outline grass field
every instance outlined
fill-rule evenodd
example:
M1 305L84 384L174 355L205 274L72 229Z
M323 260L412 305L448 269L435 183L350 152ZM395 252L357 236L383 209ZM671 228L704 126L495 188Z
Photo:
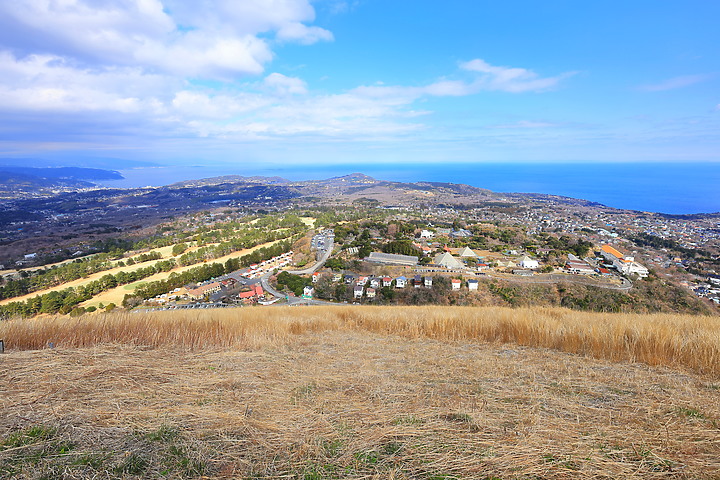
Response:
M127 266L118 266L69 282L50 288L33 292L27 295L0 300L0 305L18 301L25 301L36 296L46 294L50 292L63 290L69 287L78 287L84 285L100 278L105 275L110 274L114 275L122 271L127 272L132 272L153 265L158 262L172 257L171 253L173 245L150 250L142 253L148 253L157 252L161 254L163 258L156 260L152 260ZM190 251L194 250L200 247L192 247L187 250ZM135 258L141 254L130 256L129 258Z
M160 272L139 281L124 285L106 291L79 305L84 307L97 306L101 303L105 305L112 303L120 305L125 295L132 292L137 288L145 283L167 279L173 273L179 273L197 267L198 263L186 266L182 266L166 272ZM234 258L239 258L261 248L268 247L284 240L277 240L238 251L229 254L210 261L210 263L224 263L228 260Z
M0 357L0 382L6 389L0 400L0 478L104 478L425 479L717 479L720 475L720 387L716 352L718 328L715 318L586 314L559 309L335 308L256 308L163 314L121 314L70 319L38 319L0 323L0 334L10 349ZM51 340L56 348L43 348Z
M431 338L446 341L470 341L512 343L527 346L546 348L616 361L627 361L689 369L701 374L720 376L720 323L716 317L667 314L622 314L583 312L560 308L448 307L363 307L335 306L297 308L249 308L195 312L120 313L76 318L50 317L0 322L0 338L5 338L7 348L30 349L43 348L48 342L69 347L89 347L107 343L119 343L152 347L217 348L244 346L249 340L257 338L281 341L302 332L348 330L413 338Z

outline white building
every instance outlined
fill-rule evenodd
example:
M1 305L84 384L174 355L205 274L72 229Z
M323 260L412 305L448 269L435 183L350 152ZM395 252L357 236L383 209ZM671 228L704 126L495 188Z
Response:
M477 258L479 257L473 250L466 246L466 247L462 248L458 253L458 256L462 258Z
M538 261L527 256L524 256L520 262L520 264L519 262L520 267L527 269L535 269L539 268L539 263Z
M451 284L452 290L460 290L461 286L461 280L457 279L451 279Z
M473 279L469 279L467 282L468 288L470 290L478 290L479 283L478 280Z
M634 257L626 255L609 245L603 245L600 251L601 255L608 261L612 263L615 268L620 272L627 275L631 274L635 274L642 278L646 278L649 274L648 269L642 265L634 261Z
M568 259L565 266L569 273L575 274L579 274L590 275L595 273L595 270L589 264L572 254L568 254Z
M433 263L440 266L451 269L460 269L464 267L463 263L457 259L453 257L450 253L446 252L438 255L434 258Z

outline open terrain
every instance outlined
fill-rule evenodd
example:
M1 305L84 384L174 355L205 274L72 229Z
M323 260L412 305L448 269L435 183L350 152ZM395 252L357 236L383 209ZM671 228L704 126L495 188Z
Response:
M0 323L0 334L10 349L0 357L0 381L8 388L0 400L0 475L4 478L326 478L489 479L650 478L715 479L720 475L719 324L711 317L644 316L579 313L561 309L333 308L248 309L145 315L135 314L20 320Z

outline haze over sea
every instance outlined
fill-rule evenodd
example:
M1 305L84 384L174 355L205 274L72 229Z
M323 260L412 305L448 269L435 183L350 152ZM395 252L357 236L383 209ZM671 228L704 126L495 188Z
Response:
M708 213L720 212L720 165L713 163L581 163L569 164L557 163L469 164L465 163L429 164L408 165L345 164L295 167L291 166L225 165L203 166L163 166L121 170L125 180L103 182L107 187L128 187L159 186L177 182L225 175L262 176L278 176L291 180L303 180L322 179L360 172L380 180L409 182L424 181L462 183L499 192L541 193L565 196L593 201L617 208L676 214Z

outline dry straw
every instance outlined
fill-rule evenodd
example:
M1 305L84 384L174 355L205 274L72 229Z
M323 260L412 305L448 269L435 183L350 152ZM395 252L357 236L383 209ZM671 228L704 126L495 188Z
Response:
M52 344L59 347L85 347L111 343L156 347L175 346L192 349L245 346L287 342L291 336L308 332L350 330L402 336L406 338L430 338L447 341L465 340L506 343L546 348L618 361L638 361L653 365L684 367L703 374L718 375L720 371L720 323L716 317L659 314L637 315L581 312L559 308L447 307L337 307L225 309L221 310L102 314L77 318L57 317L7 321L0 323L0 334L9 349L40 349Z

